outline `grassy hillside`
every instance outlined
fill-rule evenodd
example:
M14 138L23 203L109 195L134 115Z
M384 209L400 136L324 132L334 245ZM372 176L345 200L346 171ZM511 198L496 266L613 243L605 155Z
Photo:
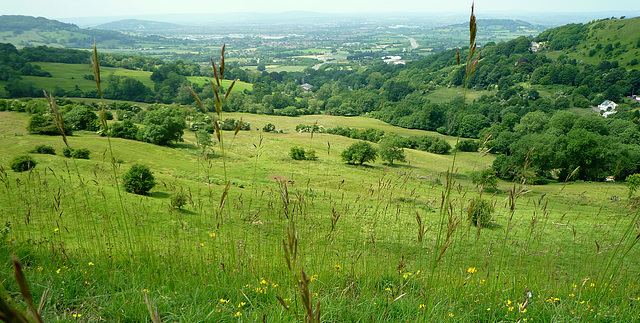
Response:
M610 19L594 22L587 25L587 38L578 45L572 48L568 51L551 51L548 56L554 59L563 54L589 64L597 65L601 61L605 60L614 61L618 61L620 65L628 69L636 69L640 68L640 64L634 65L628 64L635 59L640 62L640 36L637 31L640 31L640 17L626 19ZM611 50L606 49L607 46L611 46Z
M147 295L163 321L295 321L304 316L304 304L320 304L322 321L356 321L368 316L373 321L435 321L600 320L630 321L640 315L636 305L640 289L636 281L640 255L634 246L636 211L627 209L626 188L622 183L561 183L539 186L500 182L497 190L481 194L496 207L490 228L479 230L467 222L468 200L481 196L467 174L488 166L493 158L475 153L459 153L454 166L460 175L448 187L446 174L455 156L406 150L408 163L389 167L378 162L365 166L347 165L340 160L340 153L355 140L327 134L301 134L290 131L297 123L375 127L413 134L417 131L394 128L371 119L322 116L293 118L252 115L223 115L227 117L242 117L254 127L272 121L284 134L256 131L224 132L224 156L221 144L214 145L215 158L203 159L192 132L184 135L185 142L167 148L123 139L108 139L89 132L79 132L68 139L71 146L91 150L91 160L74 160L61 157L62 138L31 135L26 132L27 114L0 111L0 182L0 200L3 220L1 260L14 253L21 258L35 296L50 288L43 310L45 321L141 321L149 319L143 298ZM149 165L158 182L148 197L122 192L120 178L134 162ZM31 155L38 163L32 172L16 173L7 167L12 157L23 154L39 143L54 146L58 155ZM0 270L4 288L14 300L20 300L8 261L2 260ZM319 161L294 161L287 155L292 145L316 150ZM171 207L172 199L181 193L188 198L181 210ZM286 256L282 244L297 250ZM310 283L298 285L304 271ZM225 195L225 176L232 185ZM311 300L301 297L306 289Z

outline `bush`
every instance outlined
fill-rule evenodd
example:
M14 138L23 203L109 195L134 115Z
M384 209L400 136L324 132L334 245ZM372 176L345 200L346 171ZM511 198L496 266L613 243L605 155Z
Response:
M173 208L176 208L180 210L185 205L186 205L188 200L187 195L182 192L179 192L174 195L171 200L171 204Z
M56 155L55 150L52 146L44 145L37 145L35 148L28 152L42 154L47 154Z
M150 170L147 166L139 164L134 164L130 169L124 176L123 181L125 190L128 192L140 195L146 195L155 185L155 179Z
M68 158L71 158L73 149L69 147L64 147L63 150L63 155Z
M299 147L291 147L290 152L290 157L295 160L306 160L305 152L303 148Z
M472 225L476 226L480 228L488 227L490 225L493 212L494 212L494 208L490 201L484 200L480 198L473 198L470 202L467 211L468 215L468 219Z
M361 141L352 145L342 152L341 156L342 160L350 164L354 164L357 163L361 165L365 163L370 161L372 162L376 160L377 156L377 150L370 144L367 142Z
M90 153L89 149L83 148L82 149L78 149L72 150L71 155L73 158L78 159L89 159Z
M83 159L89 159L90 153L90 152L87 148L76 149L68 147L64 147L63 150L63 155L68 158Z
M18 156L12 159L10 163L11 168L16 172L21 172L29 170L36 166L36 162L28 155L21 155L23 156Z
M263 132L270 132L275 131L276 128L274 124L269 123L265 125L262 129Z
M468 140L463 140L459 142L458 143L455 148L455 150L463 152L477 152L480 146L478 141L476 140L470 139Z
M305 151L302 147L291 147L290 154L289 154L292 159L297 160L309 160L313 161L317 160L317 156L316 155L315 150L311 149Z

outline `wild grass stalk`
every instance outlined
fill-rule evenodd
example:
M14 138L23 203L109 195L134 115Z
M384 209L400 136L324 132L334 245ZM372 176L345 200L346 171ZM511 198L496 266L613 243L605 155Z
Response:
M221 120L221 113L223 105L234 87L236 81L235 79L226 91L222 86L221 80L224 78L225 70L225 53L226 43L221 50L221 57L219 70L216 66L213 58L210 59L214 74L214 78L215 82L208 80L211 86L214 94L214 104L217 117L213 122L216 135L218 141L222 152L223 170L225 186L216 216L216 222L223 219L221 217L225 205L224 201L226 198L231 183L227 175L227 154L225 149L223 132L222 131L219 122ZM202 101L191 87L189 90L204 113L209 112ZM241 119L234 132L234 137L237 135L243 124Z

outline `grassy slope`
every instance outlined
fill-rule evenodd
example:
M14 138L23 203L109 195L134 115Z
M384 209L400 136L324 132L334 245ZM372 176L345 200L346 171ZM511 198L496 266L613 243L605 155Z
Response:
M239 313L249 321L260 320L265 313L269 321L292 321L293 313L281 311L275 295L281 296L294 307L297 292L284 264L281 244L289 222L283 215L282 189L272 178L288 179L289 207L295 214L300 243L299 265L318 281L311 284L313 299L321 302L324 320L356 320L368 314L374 320L406 320L446 319L450 314L462 320L516 320L519 316L543 321L595 317L590 308L625 321L639 314L628 299L640 292L632 277L639 258L637 248L629 254L622 273L616 275L614 292L609 292L600 277L629 218L624 208L625 199L612 203L610 196L626 197L626 188L620 183L577 183L528 186L516 203L512 222L508 206L510 188L519 186L502 181L497 192L484 195L495 203L497 228L477 234L463 220L437 269L432 271L432 249L439 222L440 197L452 157L407 150L408 164L386 167L378 162L362 168L341 163L339 153L355 140L326 134L274 134L251 131L238 133L225 132L229 178L233 182L226 208L216 222L223 185L221 157L206 161L198 156L193 133L185 133L185 142L170 148L113 138L114 157L122 162L116 171L122 175L133 162L149 164L159 182L149 198L123 193L121 210L107 151L107 139L91 133L80 133L69 138L71 146L90 148L92 159L75 161L58 156L34 155L38 163L33 174L8 172L0 197L3 217L14 225L2 240L7 252L17 252L30 268L27 273L37 296L45 287L66 292L45 302L46 321L69 320L77 313L88 320L137 321L147 318L141 295L144 288L165 321L236 320ZM61 138L29 135L25 130L26 114L0 112L0 166L37 144L51 144L59 154L63 146ZM375 127L393 129L372 119L317 116L295 118L243 115L253 126L272 121L279 128L288 129L302 123ZM454 217L466 218L463 209L469 198L479 194L465 176L460 176L459 187L453 190ZM491 158L472 153L459 154L457 164L462 175L491 164ZM316 162L293 161L286 155L293 145L315 149L320 159ZM520 302L525 288L535 293L527 315L509 309L508 301ZM170 197L180 191L187 192L191 200L182 212L169 208ZM416 214L420 214L428 230L424 242L416 241ZM341 215L333 232L330 227L332 214ZM9 263L2 263L2 277L9 277ZM18 290L12 280L4 280L8 290ZM466 273L468 267L477 268L478 273ZM501 265L504 272L493 280ZM605 293L602 300L595 302L601 291ZM30 225L24 225L27 212Z
M639 39L640 25L640 17L629 19L617 19L600 21L590 24L589 28L588 38L579 45L573 50L566 53L559 51L548 52L548 56L553 59L563 54L567 54L570 58L574 58L580 61L587 63L596 65L603 60L618 61L621 66L630 69L636 69L640 68L640 64L633 66L626 65L628 62L634 59L640 60L640 51L636 46ZM614 44L620 41L620 47L626 47L627 51L616 54L619 49L617 48L607 54L602 49L598 51L596 55L589 57L589 51L595 48L597 44L601 44L603 48L608 44L616 45Z

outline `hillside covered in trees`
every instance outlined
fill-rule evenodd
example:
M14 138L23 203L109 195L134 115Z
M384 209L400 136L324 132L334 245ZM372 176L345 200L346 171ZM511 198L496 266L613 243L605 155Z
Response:
M607 19L584 24L572 24L548 30L535 37L520 37L506 42L482 44L480 60L467 85L476 95L474 101L464 103L462 97L450 96L443 99L441 93L462 88L466 79L464 67L457 66L455 51L447 51L401 65L378 63L362 65L354 62L328 64L298 72L273 72L244 70L232 62L228 64L225 78L251 83L253 89L231 93L223 108L226 111L295 116L305 114L326 114L344 116L366 115L401 127L435 131L443 134L481 139L492 153L501 154L494 167L500 177L511 178L527 176L541 182L547 179L563 179L573 172L574 179L600 180L608 176L624 176L640 171L640 151L635 147L640 143L638 103L628 98L640 91L640 72L637 57L640 52L640 18L628 19ZM195 76L211 76L208 67L182 61L170 62L138 56L101 54L100 65L147 72L151 83L145 83L132 77L116 75L105 76L104 91L106 98L155 103L195 104L190 87L213 109L214 94L208 87L188 79ZM42 89L32 82L20 80L21 76L50 77L49 73L38 66L37 62L54 62L72 64L89 64L89 54L83 51L45 47L26 47L19 50L5 43L0 54L0 81L6 81L6 91L10 97L40 97ZM616 113L605 119L591 109L606 100L618 102ZM52 90L56 96L97 97L97 90L83 90L77 87L72 91L57 88Z

